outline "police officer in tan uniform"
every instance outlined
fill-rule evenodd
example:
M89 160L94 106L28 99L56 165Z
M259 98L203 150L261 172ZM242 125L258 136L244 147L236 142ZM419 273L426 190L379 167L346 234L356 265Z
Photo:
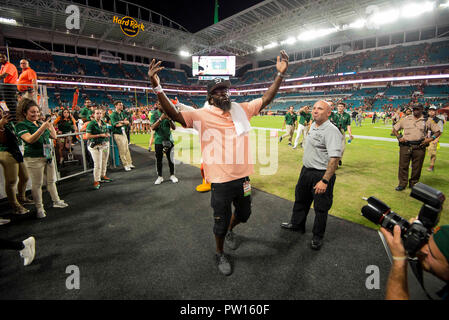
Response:
M422 104L418 103L413 106L413 114L406 116L393 126L393 134L399 139L400 152L398 178L399 178L399 184L395 191L400 191L405 190L408 181L411 189L419 180L426 151L426 147L434 140L440 136L440 127L432 120L428 118L427 122L423 116L423 108ZM409 182L408 179L409 165L411 160L412 164L412 172ZM403 129L403 136L398 133L399 129ZM427 131L431 131L431 137L427 137Z

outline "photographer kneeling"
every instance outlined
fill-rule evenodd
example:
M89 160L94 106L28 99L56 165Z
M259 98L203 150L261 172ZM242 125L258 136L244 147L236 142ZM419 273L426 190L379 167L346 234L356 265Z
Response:
M436 227L434 233L430 236L429 240L416 254L422 269L433 274L440 279L446 282L446 286L438 293L442 300L449 300L449 225L445 225L440 227ZM408 262L405 249L401 237L401 229L397 224L394 228L394 235L384 228L379 228L385 238L391 251L393 257L393 261L387 284L386 295L386 300L409 300L409 295L407 277Z

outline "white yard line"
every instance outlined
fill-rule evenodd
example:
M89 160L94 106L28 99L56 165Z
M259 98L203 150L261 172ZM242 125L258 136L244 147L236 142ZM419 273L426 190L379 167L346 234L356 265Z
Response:
M354 135L353 134L354 138L368 140L382 141L391 142L398 142L398 140L394 138L386 138L382 137L368 136ZM176 130L177 131L185 133L193 134L198 135L198 131L191 129L187 129L179 127L177 127ZM284 129L285 130L274 128L253 127L252 128L254 129L270 131L279 131L277 132L283 131L287 131ZM449 143L440 143L440 147L449 147Z

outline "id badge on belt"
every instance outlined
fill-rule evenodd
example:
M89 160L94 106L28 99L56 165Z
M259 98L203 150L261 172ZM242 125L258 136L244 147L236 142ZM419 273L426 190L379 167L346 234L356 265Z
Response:
M52 149L50 144L43 144L43 151L44 157L48 160L52 158Z
M249 181L245 181L243 184L243 187L244 197L250 196L251 194L251 185Z

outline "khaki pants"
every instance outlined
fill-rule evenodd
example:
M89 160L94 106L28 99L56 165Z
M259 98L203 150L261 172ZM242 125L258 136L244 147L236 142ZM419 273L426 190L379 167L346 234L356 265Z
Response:
M20 206L19 202L18 202L15 190L17 182L18 182L17 190L20 198L24 199L26 190L27 182L29 178L28 172L24 163L20 163L16 161L10 153L6 151L0 151L0 163L3 168L5 180L5 192L7 196L8 201L12 207L16 208Z
M294 125L286 125L286 129L287 133L282 136L282 139L288 136L289 136L289 143L293 142L292 141L292 140L294 133L294 129L295 129Z
M100 181L102 177L106 176L107 166L108 166L109 150L109 142L105 145L97 146L93 148L89 147L88 148L88 149L92 156L92 158L94 162L94 170L93 174L95 183Z
M43 209L42 194L42 187L44 178L44 174L46 174L46 185L51 197L52 201L56 202L60 200L57 190L56 185L57 180L54 162L48 163L46 158L35 158L25 157L24 161L30 175L32 183L32 191L33 199L35 202L36 209Z
M415 185L419 181L421 173L422 167L424 161L426 150L425 148L417 146L400 146L399 170L398 171L399 186L406 187L408 182L411 187ZM411 176L409 181L408 177L409 169L410 161L412 162L412 171Z
M341 157L340 159L344 158L343 157L344 151L345 153L346 141L346 135L345 131L341 130L340 130L342 134L342 148Z
M114 134L114 138L116 142L119 152L120 159L124 167L126 167L132 165L132 161L128 145L128 140L125 134Z

